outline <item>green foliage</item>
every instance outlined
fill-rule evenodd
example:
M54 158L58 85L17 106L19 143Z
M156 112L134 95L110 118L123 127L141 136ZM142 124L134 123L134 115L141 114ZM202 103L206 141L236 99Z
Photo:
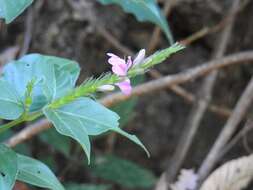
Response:
M79 66L76 62L69 60L52 56L46 56L38 54L30 54L8 64L4 67L2 75L0 79L0 86L3 91L0 95L0 118L7 119L16 119L0 127L0 132L26 121L32 121L44 115L53 123L57 132L63 135L73 138L81 144L90 162L90 149L91 151L89 136L96 136L109 131L114 131L126 137L144 149L149 156L148 151L141 142L135 135L131 135L119 128L119 116L115 113L97 102L87 97L98 90L102 85L112 85L123 80L118 76L111 73L106 74L96 79L92 78L84 82L81 86L75 87L75 84L80 72ZM7 190L11 189L15 180L18 179L37 186L59 190L63 188L51 171L42 163L31 158L16 154L2 144L0 150L0 170L4 175L0 176L0 186ZM182 45L177 44L159 52L147 58L140 64L131 68L128 72L128 77L131 78L144 73L151 67L161 62L174 53L182 49ZM141 187L148 186L152 181L152 177L139 168L132 165L125 161L120 162L122 172L123 170L135 171L131 174L124 172L124 176L119 178L118 182L130 187L130 183L121 181L126 178L129 181L139 178L137 182L132 181L131 183ZM124 116L129 113L135 103L131 104L127 108L128 112L123 113ZM118 163L117 159L110 158L108 164L114 163ZM69 149L62 149L66 154ZM146 180L145 185L140 179ZM61 141L56 143L61 145ZM135 173L135 177L131 176ZM69 146L67 142L66 147Z
M17 180L19 180L36 186L56 190L64 190L64 188L59 182L52 172L51 171L46 165L39 161L22 155L17 154L18 166L18 171Z
M156 180L153 174L148 170L134 163L120 158L115 156L109 155L109 156L97 158L95 164L94 168L92 168L92 170L93 174L104 179L112 181L127 188L149 188L154 184Z
M17 61L13 61L5 66L3 73L4 73L3 80L7 81L17 92L18 96L23 102L25 105L25 98L27 85L32 81L34 81L34 86L32 94L32 103L30 109L32 111L36 111L40 109L44 106L49 103L53 100L64 95L68 92L74 88L77 79L79 75L80 69L77 63L73 61L66 59L56 57L52 56L46 56L38 54L31 54L23 57Z
M99 87L105 85L114 84L120 81L119 77L113 74L107 74L95 79L88 79L85 83L78 87L74 88L77 79L80 72L79 66L76 62L65 59L52 56L46 56L38 54L30 54L8 64L4 67L3 74L0 80L0 85L5 89L0 96L0 111L0 117L7 119L18 119L7 124L0 126L0 131L3 131L20 123L20 122L33 120L45 114L50 121L52 121L58 132L64 135L72 137L81 144L87 155L89 161L90 153L90 148L89 135L99 135L110 130L118 133L128 138L140 146L149 154L146 149L136 136L128 134L118 127L118 115L90 99L81 97L88 96L92 93L96 92ZM128 73L128 77L130 78L143 73L151 67L163 61L172 54L182 49L182 45L176 44L171 47L158 52L144 60L143 63L131 68ZM8 104L8 109L5 108Z
M88 158L88 162L90 159L90 143L88 135L99 135L106 132L110 130L117 132L128 138L145 149L145 148L136 136L130 135L118 128L118 122L119 116L115 113L111 111L103 106L88 98L81 98L77 100L58 109L51 109L47 107L44 109L44 113L49 120L53 123L57 131L62 134L73 138L79 142L82 146Z
M82 85L75 87L80 71L78 64L70 60L56 57L37 54L29 54L16 61L13 61L4 67L3 72L0 78L0 118L11 120L15 120L0 126L0 132L26 121L32 121L44 115L53 123L56 131L50 130L41 137L45 141L50 141L55 147L66 155L70 152L70 141L59 137L56 132L74 139L82 145L90 163L90 154L91 148L89 136L96 136L109 131L114 131L126 137L144 149L149 154L147 150L141 142L135 135L131 135L119 128L119 116L100 104L87 97L96 92L102 85L113 85L122 81L122 78L112 73L101 75L98 79L91 78L85 81ZM64 190L64 188L46 165L39 161L29 157L18 154L4 145L0 143L0 189L7 190L12 190L16 179L39 187L57 190ZM146 188L154 184L155 179L152 173L145 169L131 162L112 156L108 156L98 160L93 170L96 175L129 188ZM172 44L173 39L166 19L160 10L155 0L98 0L104 4L117 4L122 7L125 11L133 14L140 21L149 21L160 26ZM131 78L144 73L151 67L161 62L174 53L184 48L177 44L148 57L141 65L131 67L127 77ZM5 19L6 23L10 23L31 4L34 0L0 0L0 18ZM133 109L137 99L133 99L128 102L122 104L114 108L123 116L129 116ZM99 186L70 184L67 189L74 190L84 189L93 190L102 190L109 189L111 186L103 185ZM124 117L123 124L131 117Z
M0 144L0 189L7 190L11 190L14 185L15 180L18 172L17 157L14 151L13 151L2 144Z
M11 22L27 8L33 1L34 0L0 0L0 18L4 18L7 24L9 24Z
M54 175L47 166L40 162L40 161L18 154L17 154L9 148L2 144L0 144L0 189L7 190L11 190L15 182L15 180L18 180L26 182L39 187L44 187L55 190L64 190L63 186L62 186Z
M66 185L66 189L69 190L108 190L110 189L110 185L100 185L84 184L80 184L70 183Z
M165 33L167 37L171 44L173 43L173 39L169 26L165 17L162 13L157 4L155 0L97 0L103 4L116 4L120 6L124 9L125 12L133 14L138 20L139 21L148 21L160 26Z
M21 116L24 111L24 108L22 103L16 91L8 82L1 80L0 81L0 87L1 91L0 96L0 118L11 120L17 119L17 118Z

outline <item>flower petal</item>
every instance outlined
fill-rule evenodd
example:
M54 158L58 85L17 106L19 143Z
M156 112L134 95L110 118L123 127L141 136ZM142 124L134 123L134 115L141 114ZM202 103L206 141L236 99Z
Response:
M107 53L108 57L109 55L110 57L108 60L108 61L111 65L124 64L126 63L125 60L116 55L111 53Z
M130 81L127 77L127 79L119 83L116 83L116 84L120 89L122 92L123 93L126 95L130 95L132 90L131 83L130 85Z
M145 49L141 49L138 53L136 57L133 62L133 65L137 65L141 63L144 59L145 58L146 50Z
M112 68L113 73L119 76L126 76L127 74L128 69L126 64L115 64L117 65L113 65Z

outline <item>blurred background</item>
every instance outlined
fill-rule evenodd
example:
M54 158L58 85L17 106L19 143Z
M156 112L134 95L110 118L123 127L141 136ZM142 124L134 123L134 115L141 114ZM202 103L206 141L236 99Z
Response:
M152 154L149 159L142 150L130 141L118 135L109 133L92 139L92 160L91 165L87 165L86 157L79 145L70 139L57 134L54 129L50 129L15 147L16 151L36 158L48 164L64 184L68 186L70 190L89 189L96 190L115 189L119 190L138 189L153 189L160 176L166 169L171 167L172 158L178 148L178 144L189 123L189 119L195 104L191 98L201 99L203 94L201 90L206 81L204 76L181 86L188 94L180 94L168 88L120 103L111 108L121 116L121 127L127 131L138 136ZM110 70L110 66L107 62L106 52L112 52L123 57L137 52L144 47L149 55L160 49L171 46L163 32L155 25L149 22L140 22L131 14L125 13L122 8L116 5L103 5L94 0L37 0L25 12L9 25L1 24L0 41L0 61L1 65L26 53L39 53L64 57L77 61L82 69L80 83L90 76L98 76L102 73ZM241 1L231 14L234 0L161 0L157 3L165 15L175 40L187 45L186 49L170 58L142 77L135 78L133 84L137 85L155 79L164 75L175 74L200 65L213 59L253 48L253 1ZM216 77L209 105L219 105L218 111L207 110L203 115L189 150L179 168L198 169L219 134L229 115L252 75L253 67L249 64L240 64L220 70ZM218 165L234 158L251 153L253 146L253 132L249 130L246 135L242 136L219 161ZM0 136L2 142L27 125L25 124ZM229 33L229 37L222 51L220 43L225 38L222 32L233 25ZM37 189L33 187L18 183L15 188L22 190ZM238 132L244 125L244 120L239 127ZM246 113L251 116L251 109ZM100 98L101 94L95 97ZM193 96L189 98L189 94Z

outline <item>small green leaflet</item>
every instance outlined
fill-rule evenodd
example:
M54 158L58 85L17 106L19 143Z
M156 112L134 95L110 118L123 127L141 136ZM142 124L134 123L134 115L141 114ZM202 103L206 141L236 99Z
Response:
M47 166L41 162L32 158L18 154L17 156L18 160L18 171L17 180L19 180L36 186L44 188L48 188L54 190L64 190L64 187L60 184L58 180L55 176Z
M117 4L123 8L125 12L130 13L132 13L138 20L142 22L145 21L149 21L161 27L164 32L165 32L166 36L171 44L173 44L173 39L169 26L165 17L162 13L157 4L155 0L97 0L103 4Z
M149 154L145 147L135 135L131 135L125 132L118 127L119 123L118 124L119 117L117 114L106 108L100 104L94 101L89 98L81 98L60 108L56 109L52 109L47 107L42 110L46 116L54 125L57 131L63 135L70 136L81 144L88 158L88 161L90 161L90 146L89 135L97 135L101 134L110 130L118 133L128 138L140 146Z
M12 61L4 67L3 74L2 78L15 88L19 96L24 102L24 98L27 84L33 80L36 80L32 94L33 95L32 100L33 102L31 106L30 111L36 111L40 109L45 105L55 99L66 94L69 91L74 88L75 84L80 72L80 68L76 62L66 59L52 56L48 56L37 54L30 54L23 57L16 61Z
M153 173L150 171L137 164L127 160L125 160L119 157L111 155L107 155L107 156L98 157L96 158L94 167L91 170L93 174L103 179L111 181L128 189L132 188L139 189L148 188L152 187L155 183L156 179Z
M4 18L7 24L9 24L11 22L25 10L33 1L34 0L0 0L0 18Z
M48 188L54 190L64 190L64 188L55 176L47 166L41 162L32 158L18 154L17 154L9 148L3 144L0 144L0 190L12 190L13 187L16 180L19 180L36 186L41 187Z
M16 153L4 145L2 144L0 144L0 189L3 190L11 190L14 185L17 173L18 173L17 158Z
M0 79L0 87L1 91L0 96L0 118L11 120L17 119L17 118L21 116L24 111L24 107L20 99L19 98L18 94L14 88L9 83L5 81Z

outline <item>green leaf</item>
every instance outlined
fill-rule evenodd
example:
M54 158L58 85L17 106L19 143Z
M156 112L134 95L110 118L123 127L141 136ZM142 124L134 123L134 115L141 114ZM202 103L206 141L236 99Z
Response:
M9 120L13 120L16 119L21 116L24 111L24 107L21 101L19 100L18 95L16 91L13 87L13 86L8 83L7 81L1 80L0 81L0 87L1 91L0 96L0 118Z
M17 90L19 96L24 102L26 88L27 84L33 80L35 80L34 88L32 94L32 103L30 111L36 111L40 109L45 105L55 99L66 94L69 91L74 88L77 79L80 71L80 69L77 63L73 61L66 59L56 57L52 56L46 56L38 54L29 54L16 61L13 61L5 66L3 73L3 78L7 81Z
M43 109L44 113L49 120L53 123L56 129L59 133L63 135L68 136L76 140L82 147L86 154L88 159L88 163L90 163L90 152L91 148L88 133L86 129L83 125L83 124L78 117L77 119L76 116L68 110L62 110L66 107L64 106L63 108L55 110L47 108Z
M146 169L141 166L129 161L120 158L115 156L109 155L110 156L101 157L96 159L94 168L92 168L92 173L101 178L114 182L127 188L149 188L153 186L156 180L156 179L152 172Z
M51 171L46 165L39 161L23 155L17 154L18 164L18 171L17 179L24 182L40 187L44 188L48 188L54 190L64 190L64 188L60 183L53 173Z
M17 158L16 153L9 148L2 144L0 144L0 189L3 190L11 190L14 185L16 177L18 171L17 162Z
M69 190L109 190L111 186L109 185L98 185L86 184L82 184L70 183L66 185L66 189Z
M48 107L44 108L43 112L46 116L54 125L57 131L62 134L71 137L77 141L81 144L88 158L88 162L90 159L90 143L88 135L97 135L101 134L110 130L117 132L128 138L140 146L148 153L148 152L144 146L140 141L135 135L131 135L125 132L118 127L119 116L115 113L106 108L100 104L94 101L89 98L81 98L60 108L56 109L52 109Z
M173 39L169 26L165 17L162 13L160 9L155 0L97 0L103 4L117 4L123 8L125 12L133 14L138 20L139 21L143 22L144 21L148 21L160 26L165 33L170 43L172 44L174 40Z
M34 0L0 0L0 18L4 18L5 19L7 24L9 24L11 22L25 10L33 1Z
M74 61L68 60L69 59L58 58L54 57L54 59L51 59L49 63L54 64L55 68L56 86L56 97L54 98L58 98L65 95L67 93L72 89L76 86L75 85L80 73L80 68L78 64Z
M71 144L71 140L68 138L59 134L55 129L51 128L52 129L49 129L39 135L40 139L44 142L48 144L54 148L54 149L59 151L64 154L64 155L68 157L70 153Z

